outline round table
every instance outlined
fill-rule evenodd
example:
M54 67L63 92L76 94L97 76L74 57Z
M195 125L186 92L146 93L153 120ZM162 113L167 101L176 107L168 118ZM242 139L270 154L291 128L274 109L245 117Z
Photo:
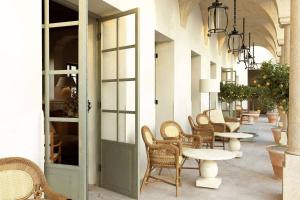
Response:
M201 187L217 189L221 185L222 179L219 177L217 177L218 173L218 168L217 163L216 161L232 159L236 157L236 154L232 152L223 150L209 149L187 149L183 150L183 155L190 158L195 159L201 160L200 170L201 174L201 175L196 181L196 185L197 187Z
M252 138L253 136L253 135L245 133L227 132L215 132L215 136L223 137L225 138L229 138L229 150L236 153L236 157L241 158L243 156L243 152L240 151L241 147L241 143L240 143L239 139Z

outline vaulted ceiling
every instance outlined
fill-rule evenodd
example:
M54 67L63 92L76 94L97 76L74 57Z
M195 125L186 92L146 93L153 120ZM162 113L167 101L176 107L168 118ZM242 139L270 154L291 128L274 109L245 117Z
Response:
M289 13L289 9L288 11L283 10L282 5L278 5L278 0L241 0L237 0L237 19L238 29L241 33L242 29L242 18L245 17L246 19L246 32L251 32L252 40L256 45L264 47L270 51L275 57L280 49L278 41L283 41L284 32L279 23L279 13ZM180 8L182 25L185 26L188 19L189 14L194 6L199 6L201 10L203 22L204 26L207 27L207 9L211 4L215 0L178 0ZM221 2L229 7L228 13L229 19L228 32L232 30L233 22L233 14L234 0L221 0ZM284 5L286 5L289 1L283 0L279 0L280 2L286 1Z

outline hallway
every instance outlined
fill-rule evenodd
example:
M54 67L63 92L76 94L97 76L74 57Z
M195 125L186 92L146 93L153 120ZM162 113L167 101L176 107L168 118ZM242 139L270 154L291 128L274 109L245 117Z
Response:
M243 200L277 200L281 199L281 191L282 186L281 181L274 178L272 168L266 148L266 146L273 144L273 140L271 130L272 125L268 123L266 118L260 118L260 122L254 125L247 125L242 127L242 131L257 132L256 142L242 142L242 149L244 153L244 157L241 159L237 159L219 162L219 175L223 178L221 187L217 190L198 188L195 187L195 180L198 176L198 172L189 170L183 170L182 175L183 182L180 191L180 195L177 199L175 196L175 187L162 183L157 182L146 185L140 197L141 200L166 199L167 200L185 200L183 199L196 200L202 199L209 200L216 200L221 198L224 200L230 200L234 199ZM90 192L90 200L104 200L108 199L113 200L124 200L129 198L120 196L102 189L93 188ZM171 170L164 170L162 174L169 175L173 174ZM192 160L190 164L194 164Z

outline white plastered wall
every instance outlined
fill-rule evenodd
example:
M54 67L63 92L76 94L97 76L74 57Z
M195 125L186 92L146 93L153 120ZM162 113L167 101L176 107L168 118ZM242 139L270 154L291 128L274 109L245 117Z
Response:
M232 55L228 55L227 50L227 45L218 45L218 37L214 36L206 39L203 27L201 12L199 7L195 6L190 14L188 22L185 28L180 25L180 18L178 1L172 0L156 0L130 1L130 5L124 1L111 0L115 6L122 10L138 7L140 11L139 34L140 47L139 56L139 65L140 69L139 76L139 96L140 100L139 105L140 118L139 123L140 126L147 125L154 133L155 129L155 106L154 102L155 96L155 61L154 57L155 49L155 29L174 41L174 119L182 126L185 131L191 131L188 123L187 116L192 114L191 91L191 51L193 51L201 56L200 72L199 78L210 78L210 63L213 62L216 64L217 79L221 80L221 67L233 67L236 65ZM144 173L146 161L145 147L140 137L139 158L140 162L140 177ZM208 94L200 94L201 104L201 111L208 109ZM110 0L106 0L109 4Z
M28 158L36 163L43 169L44 161L44 139L42 105L42 53L41 4L41 0L34 0L30 3L22 0L12 0L8 1L1 1L0 12L0 21L1 25L0 40L0 64L1 68L0 79L0 88L1 92L0 105L0 157L17 156Z

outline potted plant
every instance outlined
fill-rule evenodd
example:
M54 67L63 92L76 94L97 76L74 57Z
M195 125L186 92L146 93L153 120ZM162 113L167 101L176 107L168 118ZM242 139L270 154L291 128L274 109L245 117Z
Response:
M252 110L249 110L249 113L252 114L256 114L256 116L254 118L255 121L258 121L260 113L261 113L261 105L260 107L258 103L257 109L258 108L260 109L254 110L254 102L258 100L261 95L262 91L262 88L258 87L250 86L248 86L248 93L247 91L248 98L248 102L252 102Z
M231 116L233 115L232 110L232 103L238 99L237 93L238 95L238 90L239 90L236 84L232 83L225 83L225 84L221 82L220 84L220 88L219 99L221 102L226 102L229 106L229 116Z
M264 93L261 97L268 100L272 100L275 104L281 113L287 116L288 109L289 85L289 70L288 66L279 64L274 64L270 62L263 62L257 81L260 86L264 88ZM285 136L280 129L280 136L279 144L273 145L267 147L275 176L282 179L282 164L284 160L284 153L287 149L287 139L288 135L287 131Z

